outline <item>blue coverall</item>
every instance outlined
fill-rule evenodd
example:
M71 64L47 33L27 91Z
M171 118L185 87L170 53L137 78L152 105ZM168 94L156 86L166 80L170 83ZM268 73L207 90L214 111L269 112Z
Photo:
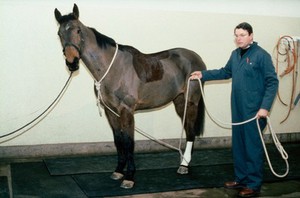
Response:
M232 123L241 122L254 117L261 108L270 111L272 104L277 92L278 86L278 79L270 55L255 42L253 42L245 53L241 57L241 50L239 47L233 51L225 67L213 70L202 71L202 81L227 79L232 78L231 108L232 108ZM232 148L234 164L235 177L235 181L246 186L256 191L259 191L261 187L263 178L264 158L263 149L256 122L255 120L246 124L232 127ZM262 132L266 125L266 119L261 118L259 121Z

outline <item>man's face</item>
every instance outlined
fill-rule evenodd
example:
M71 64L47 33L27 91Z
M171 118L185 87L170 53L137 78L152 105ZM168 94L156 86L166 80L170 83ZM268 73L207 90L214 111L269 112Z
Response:
M248 31L243 29L235 29L235 41L237 46L243 49L247 48L253 41L253 33L249 35Z

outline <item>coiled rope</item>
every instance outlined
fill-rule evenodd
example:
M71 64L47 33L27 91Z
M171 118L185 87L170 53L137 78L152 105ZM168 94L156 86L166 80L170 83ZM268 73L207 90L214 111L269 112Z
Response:
M51 109L57 102L61 97L62 95L65 91L71 79L73 72L71 72L70 75L67 80L63 87L56 98L54 100L43 112L31 121L26 124L23 126L13 131L0 136L0 139L14 134L29 126L30 125L40 118L50 110L48 109Z
M289 107L288 112L286 116L280 123L282 123L286 121L295 105L293 104L294 100L296 103L295 97L296 93L295 95L297 80L298 73L297 66L298 59L297 52L297 45L296 41L290 36L286 35L279 38L275 49L276 49L277 53L276 54L276 72L279 73L279 69L280 59L284 58L284 61L280 63L285 63L287 64L285 69L279 76L282 78L286 75L292 72L292 83L291 94L290 99L288 104L283 101L281 97L280 93L278 90L277 95L279 100L284 106L288 106ZM283 45L284 47L284 52L281 52L280 49Z
M281 154L282 160L283 158L286 164L286 171L285 173L281 175L275 172L272 166L265 143L263 137L262 132L260 128L259 121L259 120L256 115L252 118L245 121L236 123L232 123L224 122L218 119L214 116L208 111L207 106L206 100L204 96L204 93L201 80L200 79L196 79L198 80L203 99L205 106L206 111L209 116L212 120L216 121L219 123L226 125L242 125L252 121L256 119L256 121L259 133L262 143L266 158L271 171L274 175L280 178L282 178L286 176L288 174L289 170L288 155L286 151L284 149L277 137L271 125L271 122L269 117L268 116L266 117L268 126L273 139L273 141L278 151ZM187 88L188 91L191 78L189 78Z

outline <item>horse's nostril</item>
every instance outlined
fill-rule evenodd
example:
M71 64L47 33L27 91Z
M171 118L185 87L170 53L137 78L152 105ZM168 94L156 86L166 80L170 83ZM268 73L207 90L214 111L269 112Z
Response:
M73 61L74 62L69 62L66 58L66 65L67 65L69 70L71 71L75 71L79 69L79 58L75 57Z

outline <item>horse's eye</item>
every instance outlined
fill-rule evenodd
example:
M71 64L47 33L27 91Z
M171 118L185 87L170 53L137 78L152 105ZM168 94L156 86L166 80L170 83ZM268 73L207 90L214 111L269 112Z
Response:
M79 35L81 33L81 29L78 29L77 32Z

